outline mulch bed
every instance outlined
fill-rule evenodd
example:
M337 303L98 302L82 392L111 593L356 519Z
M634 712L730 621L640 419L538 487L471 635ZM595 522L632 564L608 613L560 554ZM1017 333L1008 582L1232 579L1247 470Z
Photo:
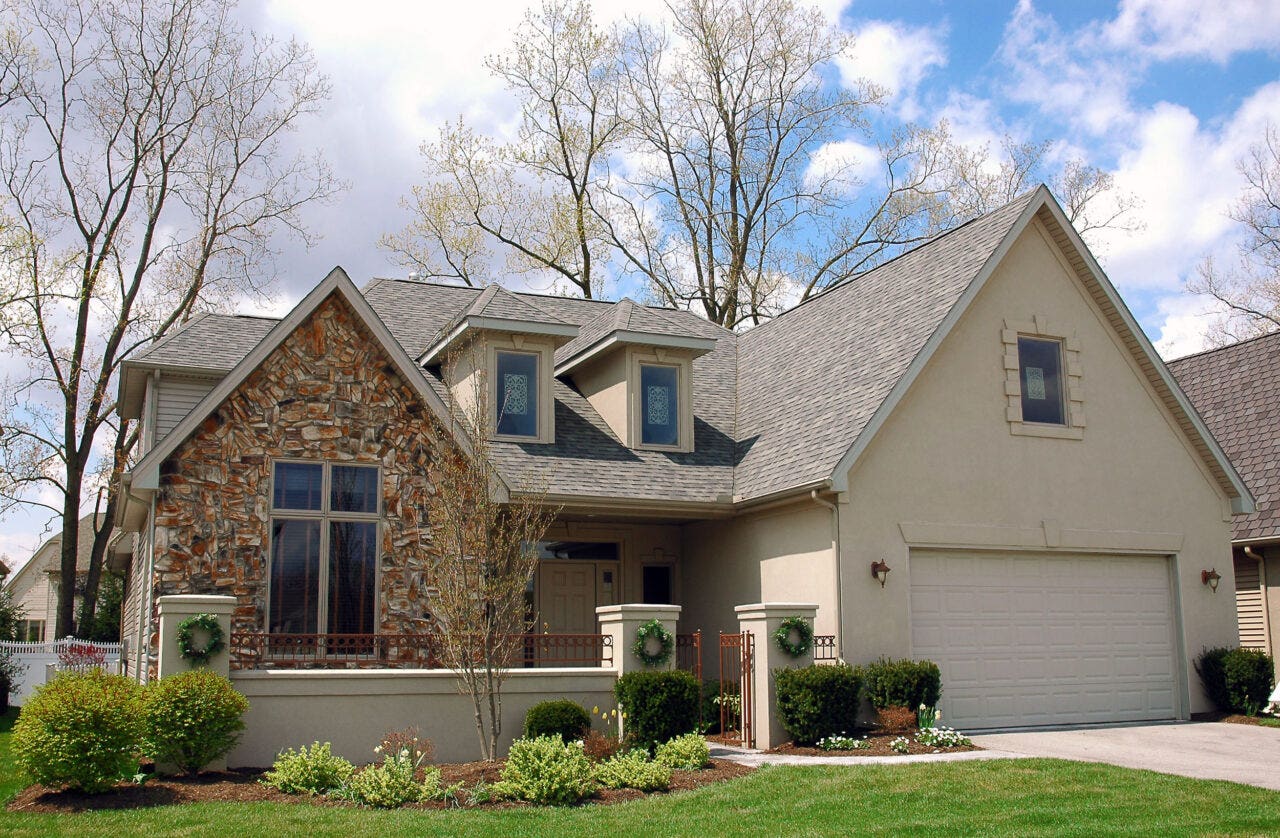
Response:
M194 777L154 777L141 786L123 783L104 793L91 795L69 790L52 790L36 784L20 792L6 807L8 811L30 813L74 813L98 810L130 809L203 802L270 802L351 807L355 804L324 797L285 794L260 783L263 769L240 769L226 772L206 772ZM674 771L670 791L689 790L739 777L752 772L754 768L722 760L712 760L711 767L698 771ZM468 789L480 781L491 783L500 779L501 761L440 765L443 786L461 783ZM586 800L586 804L608 804L643 798L649 794L629 789L605 790ZM450 805L442 801L432 801L405 808L443 809ZM517 802L504 801L474 808L504 808L531 805Z
M799 746L792 743L787 743L771 749L766 753L794 756L843 756L866 757L897 756L902 755L890 748L890 743L900 735L909 739L909 754L931 754L983 750L975 746L961 746L946 748L940 748L919 744L914 738L916 731L906 733L876 734L867 734L866 740L871 747L857 750L823 750L815 747Z
M1261 726L1273 726L1278 717L1272 716L1254 716L1217 712L1210 713L1199 713L1191 715L1194 721L1206 721ZM1273 724L1265 724L1265 720L1270 720Z

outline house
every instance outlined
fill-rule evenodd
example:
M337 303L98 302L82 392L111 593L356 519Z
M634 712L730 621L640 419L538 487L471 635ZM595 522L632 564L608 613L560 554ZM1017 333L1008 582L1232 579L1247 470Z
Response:
M29 560L4 582L24 615L18 626L19 641L52 641L57 619L58 590L61 584L61 551L62 537L60 532L42 543ZM77 557L77 577L88 573L95 529L95 515L89 514L79 520L79 549ZM118 533L111 538L105 563L126 563L116 555L117 550L127 550L132 542ZM77 594L76 605L78 614L79 598ZM102 522L99 514L97 521Z
M1239 645L1266 651L1274 657L1280 645L1280 441L1280 333L1273 333L1172 361L1167 365L1257 499L1254 511L1234 517L1232 561Z
M1042 187L739 335L682 310L387 279L357 289L338 268L282 319L203 315L124 365L121 415L142 421L143 454L125 479L120 522L139 536L124 617L139 673L157 665L156 599L181 593L232 595L232 672L257 695L293 698L297 713L364 721L425 682L352 668L415 665L414 641L431 633L430 465L443 446L462 444L447 407L486 387L493 455L508 493L540 481L559 510L529 588L530 621L549 638L595 633L597 606L665 602L680 606L679 632L702 631L704 669L716 672L716 635L738 631L735 607L758 602L817 603L816 628L847 661L909 656L936 660L944 673L943 711L950 724L970 728L1186 718L1209 707L1190 661L1202 647L1234 642L1234 603L1201 583L1202 572L1215 567L1231 589L1231 515L1254 510L1248 490L1046 188ZM332 656L341 676L288 671L279 649L349 649L354 642L368 654ZM321 703L314 691L324 686L360 704Z

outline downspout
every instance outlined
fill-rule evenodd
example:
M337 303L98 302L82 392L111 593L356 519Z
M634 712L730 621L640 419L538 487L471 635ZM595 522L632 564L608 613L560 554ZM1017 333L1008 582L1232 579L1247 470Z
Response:
M830 510L832 522L832 533L831 537L834 575L834 589L836 620L836 632L835 637L836 655L838 659L844 660L842 641L843 633L842 593L841 580L840 529L837 505L818 496L818 489L810 490L810 498L817 504Z
M1272 653L1270 618L1270 603L1267 588L1266 567L1264 556L1253 551L1251 546L1246 545L1243 549L1244 554L1258 562L1259 570L1259 583L1264 639L1264 649L1268 654Z

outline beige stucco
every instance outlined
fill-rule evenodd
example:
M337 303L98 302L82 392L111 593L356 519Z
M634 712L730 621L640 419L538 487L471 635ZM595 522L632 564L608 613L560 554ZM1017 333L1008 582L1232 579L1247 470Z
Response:
M926 540L936 547L974 546L1173 554L1173 594L1178 611L1184 696L1180 714L1209 709L1187 658L1206 646L1235 643L1235 614L1231 597L1212 593L1199 582L1202 568L1231 568L1229 502L1115 334L1036 222L1024 231L848 475L849 491L840 516L844 655L854 661L911 654L909 601L911 539ZM1008 322L1034 321L1038 317L1052 324L1056 333L1075 337L1087 388L1088 422L1080 439L1021 436L1010 431L1002 334ZM871 577L868 567L878 559L894 568L884 589Z
M628 391L626 351L623 349L600 355L573 370L571 378L574 384L619 439L625 443L628 438Z
M496 358L499 351L519 352L538 355L538 434L536 438L493 436L499 439L510 439L522 442L552 443L555 439L554 418L553 363L555 344L550 337L490 331L486 330L448 355L445 364L444 376L459 412L472 417L479 395L483 394L487 414L484 420L493 434L496 404Z
M718 664L716 638L718 632L734 633L740 629L734 608L744 604L773 601L817 603L818 607L815 624L816 634L836 634L836 586L830 511L808 499L723 521L701 522L684 527L684 554L681 571L685 594L683 598L682 630L703 629L703 666L709 677L715 675Z
M587 363L573 369L571 376L574 384L624 444L634 448L688 452L693 450L692 371L693 353L686 350L630 344L620 344L611 351L599 355ZM679 394L679 444L671 447L642 444L640 414L640 367L644 363L678 368Z

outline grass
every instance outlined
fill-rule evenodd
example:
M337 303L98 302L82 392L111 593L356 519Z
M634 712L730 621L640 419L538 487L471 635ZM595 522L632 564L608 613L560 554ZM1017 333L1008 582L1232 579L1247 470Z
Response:
M898 766L765 768L746 778L685 793L622 804L573 808L434 812L378 811L298 805L213 803L73 815L0 814L0 833L13 836L89 835L118 837L126 834L243 836L393 834L621 836L672 835L823 835L827 834L910 835L964 834L973 835L1251 835L1280 833L1280 793L1222 782L1195 780L1101 765L1048 760L995 760ZM0 794L7 800L21 785L7 747L13 715L0 717Z

